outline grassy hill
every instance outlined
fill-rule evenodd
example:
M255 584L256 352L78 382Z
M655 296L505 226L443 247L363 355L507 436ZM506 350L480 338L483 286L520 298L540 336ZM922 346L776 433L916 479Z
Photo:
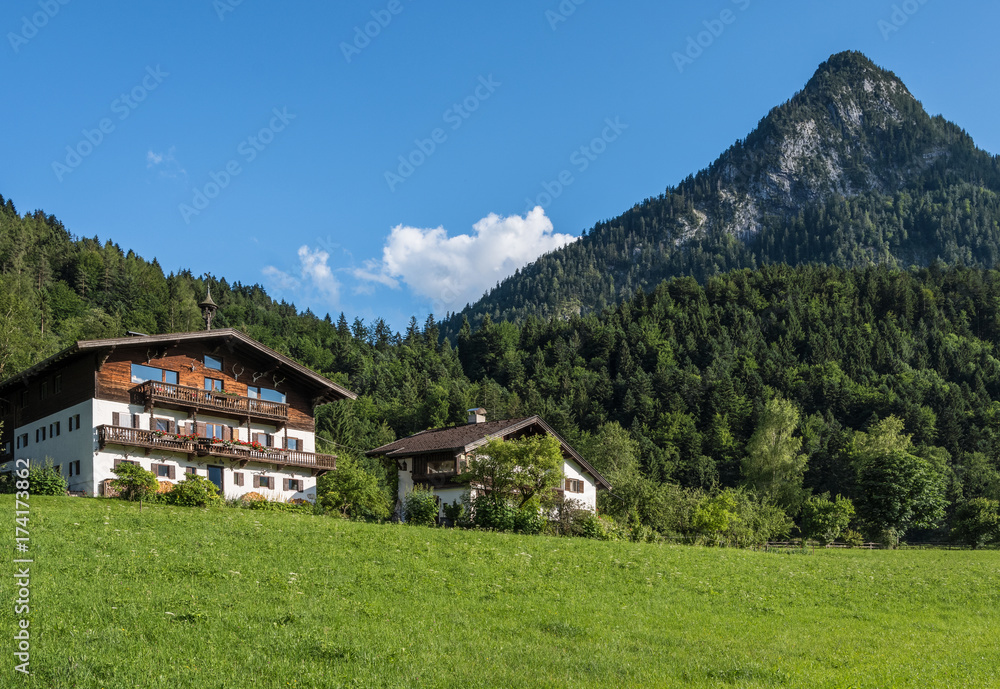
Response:
M751 687L984 687L1000 685L1000 664L993 633L1000 623L1000 551L820 551L807 555L601 542L343 522L323 517L226 509L205 510L136 505L102 499L32 498L32 678L15 682L9 667L2 686L61 687L613 687L728 686ZM9 640L16 623L9 604L0 613ZM1 496L0 503L12 522L15 507L11 496Z

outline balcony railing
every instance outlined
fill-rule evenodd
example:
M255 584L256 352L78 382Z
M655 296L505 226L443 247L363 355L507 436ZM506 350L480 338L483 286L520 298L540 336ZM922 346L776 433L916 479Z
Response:
M135 403L146 405L152 404L183 409L195 408L201 410L214 411L233 416L254 418L271 421L286 422L288 418L288 404L227 394L163 382L147 381L132 388L131 392Z
M229 441L220 441L204 438L190 438L162 432L106 425L97 426L99 447L103 449L108 444L129 446L155 450L185 453L191 455L219 457L246 462L250 461L304 467L320 471L334 470L336 466L336 456L302 452L302 451L263 447L256 448Z

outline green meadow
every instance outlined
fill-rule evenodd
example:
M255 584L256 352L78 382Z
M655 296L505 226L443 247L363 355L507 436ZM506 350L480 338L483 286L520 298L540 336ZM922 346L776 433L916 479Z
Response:
M3 605L2 626L8 647L0 685L47 688L326 687L1000 687L1000 551L903 550L899 551L823 550L803 554L624 543L355 523L308 515L219 508L208 510L131 504L107 499L31 498L31 676L13 672L14 606ZM13 546L14 497L2 496L1 500ZM8 602L16 595L8 575L4 590Z

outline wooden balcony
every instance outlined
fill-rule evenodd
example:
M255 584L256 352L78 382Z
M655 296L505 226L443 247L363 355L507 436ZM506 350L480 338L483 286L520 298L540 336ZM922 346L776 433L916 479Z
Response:
M282 425L287 422L289 413L287 404L205 390L163 382L148 381L134 387L130 391L134 403L143 405L147 409L157 406L188 411L194 409L200 411L214 412L221 415L242 418L248 418Z
M312 469L315 475L336 469L336 456L317 454L285 449L263 447L258 448L204 438L179 437L173 434L147 430L105 425L97 426L99 448L104 449L106 445L118 445L143 448L148 453L155 450L184 453L190 456L213 457L238 461L242 467L250 461L274 464L279 468L293 466Z

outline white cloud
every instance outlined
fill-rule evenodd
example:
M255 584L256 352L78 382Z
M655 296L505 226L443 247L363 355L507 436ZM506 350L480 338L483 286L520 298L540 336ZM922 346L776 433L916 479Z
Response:
M177 160L175 156L175 147L171 146L166 153L158 153L150 149L146 155L147 169L156 169L160 177L174 179L187 175L186 171Z
M304 245L298 249L299 267L300 278L271 265L265 266L262 271L270 286L280 291L298 291L304 287L309 290L316 292L331 304L335 305L339 303L341 283L337 280L328 264L329 254L319 249L313 250Z
M362 268L353 269L352 274L362 282L362 291L373 282L397 289L401 280L417 295L430 299L438 310L456 311L479 298L488 289L545 253L555 250L576 240L572 235L553 233L553 225L539 206L523 217L517 215L504 218L492 213L473 225L474 233L449 237L443 227L423 229L400 225L392 229L384 247L381 260L367 260Z

